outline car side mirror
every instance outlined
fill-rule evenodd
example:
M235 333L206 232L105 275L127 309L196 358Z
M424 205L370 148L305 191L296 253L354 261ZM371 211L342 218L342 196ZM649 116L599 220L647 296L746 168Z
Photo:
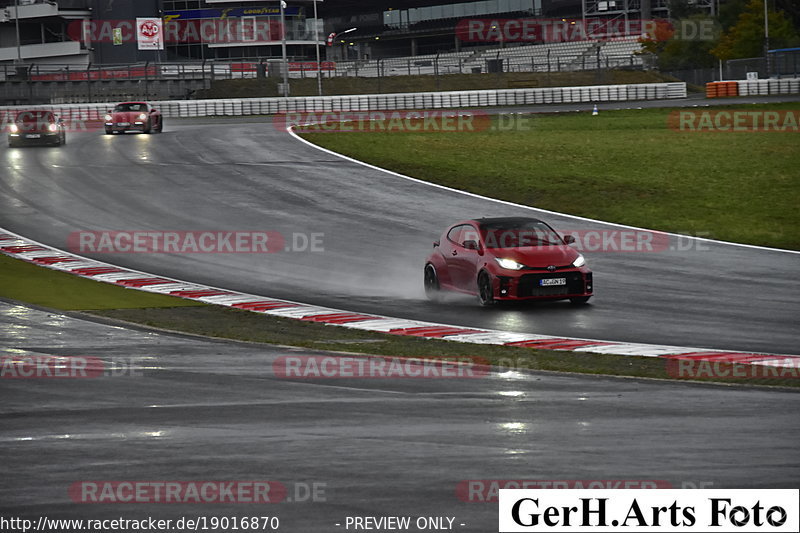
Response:
M567 235L562 238L567 245L574 244L576 241L575 237L572 235Z
M157 111L157 109L152 109L151 112L151 114L154 113L158 112Z
M436 248L440 246L440 241L434 241L433 244L433 248Z
M465 240L463 244L464 248L470 250L480 250L480 246L478 242L474 240Z

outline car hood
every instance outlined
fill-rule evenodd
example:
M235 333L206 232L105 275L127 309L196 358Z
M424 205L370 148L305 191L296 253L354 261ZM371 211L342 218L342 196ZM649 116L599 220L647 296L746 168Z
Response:
M488 252L495 257L511 259L526 266L532 267L563 266L572 264L579 255L576 250L566 245L551 245L547 246L537 246L529 247L489 249Z
M140 114L145 113L140 111L135 112L131 111L127 112L115 112L110 113L114 121L125 122L123 121L132 122L137 121Z

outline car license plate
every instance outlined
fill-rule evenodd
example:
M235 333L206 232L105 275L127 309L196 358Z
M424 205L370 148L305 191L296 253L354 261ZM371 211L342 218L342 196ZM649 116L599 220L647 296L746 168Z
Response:
M117 123L117 126L128 126L131 124L128 122L121 122Z
M551 279L544 279L540 280L540 286L561 286L566 285L566 278L553 278Z
M37 139L41 137L41 135L39 134L26 134L26 138L33 139Z

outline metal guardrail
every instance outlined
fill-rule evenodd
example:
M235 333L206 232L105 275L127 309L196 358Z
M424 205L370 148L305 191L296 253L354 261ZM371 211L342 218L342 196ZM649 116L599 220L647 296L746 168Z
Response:
M207 100L161 101L151 102L167 117L187 118L192 117L266 115L290 112L317 113L324 112L359 112L418 109L451 109L458 108L570 103L592 103L608 101L647 100L685 98L687 94L686 83L653 83L645 84L542 88L389 94L285 98L263 98ZM110 105L106 103L35 106L39 109L49 109L66 116L83 113L94 116L102 116ZM26 106L0 107L0 111L9 111L26 108Z
M116 66L112 65L38 64L0 64L0 81L33 82L65 82L130 80L145 79L153 80L182 79L230 79L257 78L261 66L266 74L270 68L266 60L244 60L214 61L169 63L141 63ZM309 61L289 61L289 73L292 78L316 77L317 63ZM336 63L323 61L320 66L322 73L327 76L336 69Z
M738 92L740 96L763 95L792 94L800 94L800 78L786 78L782 79L754 80L746 80L738 81Z

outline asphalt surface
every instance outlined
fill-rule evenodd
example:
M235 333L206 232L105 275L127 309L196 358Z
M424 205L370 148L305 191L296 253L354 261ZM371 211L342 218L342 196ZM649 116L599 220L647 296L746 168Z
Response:
M456 298L442 306L425 301L421 288L423 261L446 226L457 220L482 216L534 215L542 217L560 230L613 230L618 228L456 193L374 170L302 144L261 117L236 119L168 120L164 134L108 136L95 132L70 134L67 146L57 148L0 149L0 160L5 170L0 178L0 226L56 247L66 247L70 233L83 230L279 231L291 242L293 234L321 234L324 251L265 254L85 254L105 261L158 274L241 291L357 311L470 326L532 333L736 350L800 354L797 318L800 314L800 287L796 282L797 254L675 238L666 251L655 253L586 253L590 266L595 272L596 295L589 306L577 308L564 302L479 308L473 298ZM685 101L606 104L600 108L706 104L705 100L691 99ZM521 111L574 110L573 105L528 107ZM723 103L743 103L753 99L744 98Z
M308 350L220 341L122 327L0 302L0 340L3 357L46 356L97 357L117 374L85 379L0 379L0 444L5 459L0 463L0 513L4 518L161 519L262 516L278 516L283 532L339 532L348 516L447 516L455 518L453 531L496 532L496 503L462 501L456 488L465 480L653 480L676 487L735 488L793 488L800 477L797 444L800 439L800 396L796 392L596 377L503 372L472 379L391 379L289 380L276 377L272 365L282 355L325 355ZM78 481L278 481L288 489L288 501L272 504L157 504L153 503L93 504L72 502L68 488ZM317 486L317 497L304 500L307 486Z

